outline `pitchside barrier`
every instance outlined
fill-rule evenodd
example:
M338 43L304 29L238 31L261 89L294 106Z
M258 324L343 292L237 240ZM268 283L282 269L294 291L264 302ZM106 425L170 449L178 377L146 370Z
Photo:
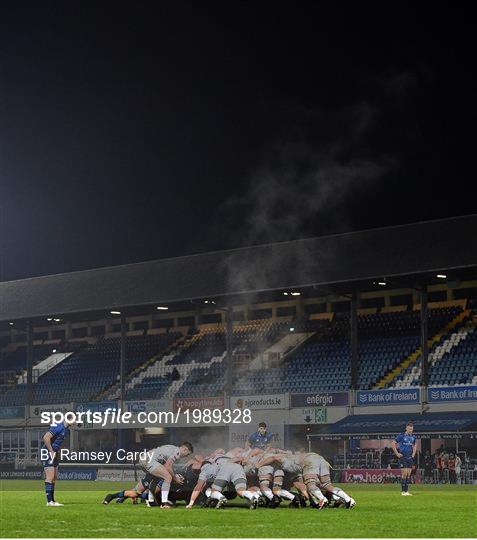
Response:
M401 483L401 469L369 469L344 469L334 471L334 481L346 483ZM461 470L457 476L455 484L477 484L477 470ZM442 476L438 470L434 469L432 475L433 483L451 483L447 469ZM411 477L412 483L425 483L424 469L417 469Z
M76 463L72 464L64 463L58 468L58 480L108 481L115 482L127 482L136 483L143 473L137 464L106 464L96 465L89 463ZM332 469L332 476L333 482L352 483L401 483L401 469L346 469ZM12 479L19 480L23 479L40 480L44 477L43 469L35 462L28 460L15 460L15 463L11 462L7 465L0 466L0 479ZM477 470L473 469L461 470L456 479L458 484L477 484ZM438 470L433 469L433 483L449 483L448 471L444 470L441 476ZM420 483L424 481L424 469L417 469L412 478L413 483Z
M136 483L141 476L141 470L137 464L105 464L97 465L89 463L75 463L73 464L61 463L58 469L58 480L115 481L122 481ZM41 480L44 476L43 468L36 463L25 463L19 466L13 466L12 462L9 467L0 467L0 479L22 479Z

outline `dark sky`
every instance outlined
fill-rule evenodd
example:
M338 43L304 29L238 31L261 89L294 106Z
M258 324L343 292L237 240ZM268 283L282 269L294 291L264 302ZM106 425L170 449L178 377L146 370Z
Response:
M10 279L187 254L202 251L452 216L476 211L476 199L470 195L474 182L476 93L474 21L463 2L440 11L437 3L395 2L219 2L50 2L3 4L0 20L0 133L1 279Z

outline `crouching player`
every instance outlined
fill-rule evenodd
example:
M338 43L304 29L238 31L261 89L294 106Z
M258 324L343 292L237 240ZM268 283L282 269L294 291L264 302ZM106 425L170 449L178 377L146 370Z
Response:
M302 465L303 453L289 454L280 453L282 454L265 455L259 460L258 467L262 468L271 464L274 468L274 494L280 497L289 498L292 502L294 507L298 501L294 495L287 490L283 489L284 477L286 474L288 483L291 484L298 490L300 494L298 498L300 505L304 505L309 498L308 493L302 479Z
M112 500L116 499L116 503L122 503L126 498L131 498L134 505L139 497L139 499L147 500L149 491L149 487L151 482L154 478L151 474L146 474L146 476L138 482L138 484L132 489L128 490L124 490L114 493L107 494L103 500L103 504L109 504ZM156 485L156 494L159 489L162 481Z
M288 507L295 508L304 507L306 506L306 502L309 498L306 489L302 476L298 474L286 472L281 468L274 469L273 486L273 494L281 499L286 499L290 502ZM298 494L293 494L290 490L293 486L298 492Z
M197 499L208 485L210 485L214 480L218 471L219 465L205 461L202 465L200 471L196 484L192 492L189 503L187 504L186 508L192 508L192 507Z
M47 502L47 506L59 507L64 505L55 501L54 492L59 462L58 452L73 422L64 421L58 424L52 424L47 432L43 435L43 443L40 450L40 457L45 473L45 489Z
M214 473L213 469L208 469L209 475L208 480L212 482L210 494L210 499L215 499L218 501L216 507L218 509L222 508L227 501L227 497L222 492L226 486L230 483L234 485L237 495L240 497L248 499L249 503L249 508L256 509L258 502L260 496L258 492L253 492L247 489L245 472L242 466L237 463L223 461L215 466L218 467ZM200 486L196 486L192 495L191 500L188 506L190 508L195 500L194 495L196 491ZM200 487L199 494L201 489Z
M274 508L278 506L283 498L284 498L293 503L292 506L296 506L299 500L297 496L295 496L283 486L285 473L282 464L276 461L274 461L266 465L261 465L258 469L258 475L260 483L260 490L269 500L268 506ZM276 455L269 453L264 453L261 457L260 462L267 459L267 458ZM280 455L287 456L287 454L278 454Z
M173 478L177 484L182 484L183 480L182 476L174 473L173 466L177 459L187 456L193 452L193 448L190 442L184 442L179 447L171 445L165 445L155 449L150 461L142 461L140 464L142 469L153 477L150 483L149 488L148 506L155 505L155 493L158 483L162 480L161 493L161 508L170 508L169 499L169 492Z
M316 453L307 453L303 460L303 475L304 481L310 496L318 500L318 508L323 508L329 501L324 497L322 492L329 494L332 500L336 502L343 502L347 508L353 508L356 504L355 500L342 490L331 483L330 472L330 465L323 456Z

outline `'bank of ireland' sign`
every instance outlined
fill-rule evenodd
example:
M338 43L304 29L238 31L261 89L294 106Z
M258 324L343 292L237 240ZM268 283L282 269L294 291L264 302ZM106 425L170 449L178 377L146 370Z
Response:
M432 387L428 388L428 402L446 402L469 401L477 401L477 386L467 386L463 387Z
M392 405L417 404L420 402L420 388L410 388L408 389L371 390L362 390L357 392L357 405L360 406Z

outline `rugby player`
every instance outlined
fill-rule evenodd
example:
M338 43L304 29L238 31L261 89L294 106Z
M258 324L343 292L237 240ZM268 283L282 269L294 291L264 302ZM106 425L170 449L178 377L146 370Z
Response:
M333 486L330 476L330 465L325 458L317 453L308 453L304 456L303 463L303 478L308 491L312 497L316 497L319 501L318 504L320 509L329 503L327 498L324 503L322 499L323 496L322 491L328 493L335 502L342 501L347 508L353 508L356 504L355 500L340 488Z
M258 431L251 434L246 442L246 449L250 449L257 448L264 450L270 449L273 436L273 434L267 433L267 426L265 422L260 422L258 426Z
M128 490L124 490L114 493L107 494L101 503L108 505L112 500L116 499L116 502L121 503L126 499L131 498L134 504L138 498L146 500L148 497L150 483L153 479L153 476L148 473L144 478L140 480L136 486L132 489ZM159 483L155 491L157 492L159 485Z
M282 499L286 499L290 501L289 506L297 508L301 506L306 506L306 498L302 495L301 490L306 491L302 476L285 472L282 466L277 466L274 468L273 479L273 488L272 490L275 497L278 497L279 501ZM298 490L298 494L294 494L290 490L293 485Z
M332 498L336 501L340 500L344 502L347 508L351 508L355 506L356 502L340 488L333 486L330 477L330 465L323 457L315 453L310 453L306 454L299 452L292 455L276 455L266 458L259 463L261 465L269 463L274 460L279 461L282 465L283 470L297 475L302 474L307 493L318 509L322 509L328 504L328 500L323 494L322 490L329 493Z
M274 508L279 505L281 501L280 496L272 491L276 477L283 477L283 471L277 461L264 465L258 465L261 461L272 454L270 452L264 451L261 456L257 456L256 464L257 464L257 473L261 492L268 500L268 507Z
M181 484L177 484L173 482L169 494L170 500L173 502L180 500L189 500L192 489L195 485L203 460L203 456L196 456L182 466L178 466L174 465L174 471L179 474L185 481ZM103 504L108 504L115 499L117 503L122 503L128 498L132 499L134 505L138 498L144 501L148 500L149 489L150 483L154 477L148 473L144 478L140 480L136 486L132 489L119 491L115 493L107 494L103 501ZM155 492L155 497L159 493L163 480L158 482Z
M151 474L153 478L149 486L148 506L155 503L155 492L158 484L162 479L161 494L161 508L170 508L169 495L172 480L181 485L184 481L181 475L174 473L173 466L177 459L190 455L194 451L190 442L184 442L179 447L171 445L158 446L154 451L150 461L145 460L140 462L141 468L147 473Z
M208 482L212 482L209 499L218 501L216 506L217 510L225 505L227 498L222 492L229 483L233 484L237 494L239 497L246 498L249 502L249 508L254 509L258 506L259 493L248 490L245 471L240 463L235 463L232 459L224 454L215 455L212 462L209 462L212 467L206 469ZM195 487L191 500L192 502L195 492L200 492L204 485ZM204 482L205 472L201 478ZM192 507L193 503L187 506Z
M276 468L274 478L275 495L282 496L289 498L292 494L287 490L283 489L284 478L287 474L287 485L291 483L301 493L300 502L303 506L303 500L309 500L309 496L302 478L302 461L303 457L301 453L294 454L288 453L282 453L278 454L265 454L258 463L258 467L264 467L268 465L275 465ZM292 506L296 506L297 501L294 496Z
M409 496L413 495L408 491L408 486L414 462L414 458L417 450L416 438L413 434L414 427L412 422L407 422L404 433L396 436L395 440L392 441L392 448L395 454L398 458L401 469L401 495L405 496Z
M261 450L256 449L252 450L243 451L241 463L245 471L247 483L247 489L250 491L260 493L265 497L259 500L260 506L270 505L274 495L265 483L260 481L259 476L259 471L257 465L263 454ZM263 477L263 470L262 475Z
M186 507L191 508L206 486L211 484L215 478L218 471L218 464L205 461L204 462L201 467L197 482L192 492L189 503Z
M59 507L64 505L55 501L54 491L58 468L59 463L58 452L66 436L69 432L69 428L73 425L73 422L67 422L66 420L58 424L52 424L47 432L43 435L43 443L40 450L40 456L45 474L45 490L47 502L46 505L52 507Z

